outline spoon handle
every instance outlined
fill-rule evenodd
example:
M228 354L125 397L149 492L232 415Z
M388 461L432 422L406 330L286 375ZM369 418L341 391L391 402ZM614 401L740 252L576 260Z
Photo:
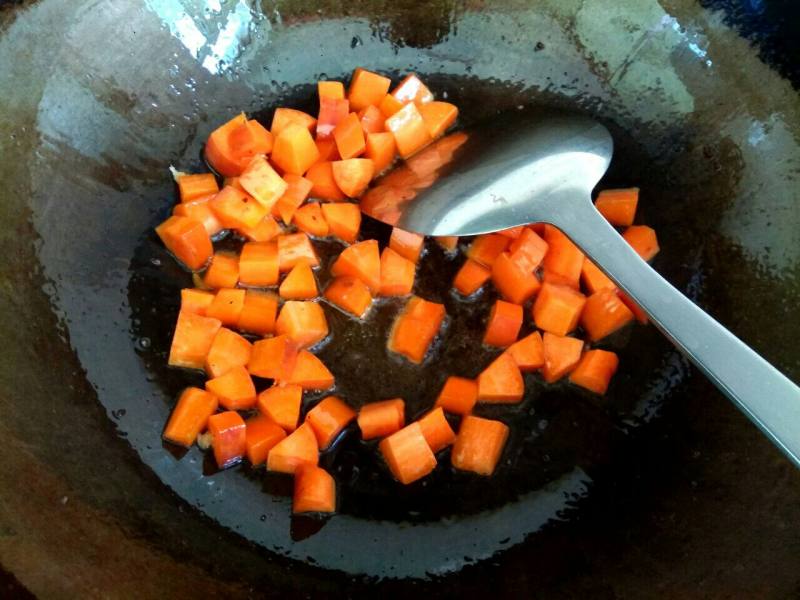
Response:
M563 202L552 216L553 223L569 237L623 290L645 311L656 326L731 400L800 468L800 388L676 289L640 258L592 205L584 202Z

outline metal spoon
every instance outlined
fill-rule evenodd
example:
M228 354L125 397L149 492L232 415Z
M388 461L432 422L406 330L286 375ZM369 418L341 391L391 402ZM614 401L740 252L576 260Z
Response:
M472 132L455 134L422 151L381 181L362 198L362 210L373 217L409 231L436 236L464 236L490 232L535 222L546 222L558 227L646 312L655 325L800 468L800 388L693 303L645 263L594 208L590 193L609 166L613 151L613 138L604 126L587 117L561 114L544 114L535 119L512 118Z

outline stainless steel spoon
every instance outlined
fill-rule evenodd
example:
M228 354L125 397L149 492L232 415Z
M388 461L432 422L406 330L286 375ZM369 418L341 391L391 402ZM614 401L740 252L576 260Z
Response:
M371 216L410 231L437 236L464 236L496 231L533 222L546 222L558 227L646 312L656 326L800 468L800 390L797 386L677 290L642 260L596 210L591 201L591 191L608 168L613 152L613 140L606 127L587 117L561 114L543 114L533 119L510 118L473 132L462 133L414 156L401 172L393 172L362 198L362 210Z

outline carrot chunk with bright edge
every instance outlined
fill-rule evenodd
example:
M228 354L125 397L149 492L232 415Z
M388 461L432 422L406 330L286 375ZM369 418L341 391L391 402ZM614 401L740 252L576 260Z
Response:
M372 160L374 168L374 175L380 174L390 166L394 160L396 153L396 146L393 135L389 132L378 132L376 133L368 133L366 137L366 146L364 156Z
M485 419L469 415L463 419L451 453L451 462L456 469L474 472L480 475L489 476L494 472L504 449L510 429L504 423L495 420Z
M328 97L320 97L320 108L316 126L316 136L318 140L329 138L332 134L336 126L350 113L348 100Z
M618 286L607 276L587 257L586 257L582 266L581 279L586 290L591 294L604 289L609 289L614 290Z
M300 467L308 465L314 466L318 465L318 455L319 449L315 435L309 424L305 423L277 444L269 451L267 459L267 470L292 474Z
M336 488L334 479L327 471L316 466L304 465L295 470L295 477L292 510L293 514L312 513L332 513L336 511Z
M216 178L212 173L205 173L203 174L191 174L181 175L177 180L181 202L187 202L210 195L216 194L219 190Z
M272 240L283 233L283 229L271 215L267 214L256 226L251 228L240 226L237 230L241 235L250 241L257 242L267 242Z
M361 212L357 204L343 203L323 204L321 208L324 217L328 225L330 234L348 243L355 243L358 236L361 224Z
M346 198L344 194L338 187L333 176L332 162L328 161L321 161L310 167L304 176L313 183L310 193L310 197L336 202L340 202Z
M357 417L355 411L342 400L335 396L328 396L311 409L306 416L306 423L310 424L316 437L320 450L326 450L346 426Z
M254 228L259 224L268 213L268 209L256 200L246 192L231 186L225 186L214 198L209 201L209 205L216 216L225 227L231 229Z
M279 287L279 294L281 298L292 300L309 300L315 298L318 294L318 290L315 278L311 267L305 262L299 262L287 275Z
M299 233L283 235L277 238L278 266L280 272L285 272L290 270L299 262L307 262L310 266L315 267L319 265L319 260L311 242L307 234L301 232Z
M625 304L634 315L635 319L642 324L647 324L649 320L646 312L626 294L620 290L617 290L617 294L622 302Z
M354 198L360 196L366 188L373 177L374 171L374 166L371 160L367 158L351 158L344 160L336 161L332 163L332 169L334 180L341 191L349 197Z
M544 283L533 306L532 312L535 324L539 328L557 335L565 335L573 330L577 326L581 313L586 302L586 296L569 286Z
M611 189L601 191L595 201L595 207L606 219L610 224L618 226L629 226L633 224L638 202L639 188L629 188L625 189Z
M319 152L312 136L305 127L295 124L288 124L275 138L271 159L276 165L286 173L298 175L302 175L318 160Z
M473 260L468 258L464 263L455 276L453 283L453 287L461 294L465 296L469 296L478 290L491 276L491 271L479 263Z
M299 230L309 235L317 237L324 237L328 235L329 231L329 225L324 217L319 202L310 202L299 208L294 214L293 219L295 224Z
M544 239L548 244L548 250L542 262L544 270L562 277L564 283L568 283L573 288L578 289L580 276L584 258L584 254L578 249L566 235L556 228L550 225L545 225Z
M235 327L237 323L244 305L245 291L240 289L222 289L217 291L213 301L206 309L206 316L221 320L221 324L231 327Z
M365 404L358 412L357 422L362 434L362 439L367 440L390 435L401 429L405 423L405 402L400 398Z
M545 382L552 383L560 379L571 371L579 362L584 344L582 340L570 337L560 336L545 331L543 338L543 344L544 364L542 368L542 374Z
M521 401L524 394L524 383L521 372L513 358L507 353L503 353L494 360L478 377L478 401L488 403L516 403Z
M319 154L318 162L313 166L322 162L328 162L338 160L341 158L338 153L335 141L332 137L325 139L321 139L315 140Z
M204 316L207 308L213 301L214 297L214 293L204 290L189 288L181 289L181 298L180 311L183 311L199 315Z
M231 135L236 129L245 124L247 120L244 114L240 113L211 133L206 143L204 150L205 157L211 167L224 177L238 176L245 165L241 165L239 158L231 146Z
M178 316L169 354L168 365L175 366L202 369L214 339L222 324L219 319L195 314L189 312L181 311Z
M263 155L259 155L254 157L239 178L239 184L269 212L278 199L287 191L288 183L276 172Z
M544 363L544 354L542 337L540 333L536 331L509 346L507 352L514 360L521 371L526 372L533 371L542 367Z
M633 320L634 316L630 309L625 305L614 290L605 289L594 293L587 299L580 318L581 325L586 331L590 340L597 341L611 334Z
M623 234L623 237L642 259L646 261L651 261L660 250L655 230L648 226L636 225L627 228Z
M199 270L204 266L212 255L213 251L212 243L208 232L202 222L186 217L172 215L156 228L156 233L170 252L190 270Z
M393 115L403 107L403 103L402 103L390 94L386 94L378 103L378 107L382 114L387 118Z
M244 285L262 287L276 285L278 281L279 264L278 249L276 242L249 242L244 244L241 251L239 261L239 280Z
M286 437L285 431L276 423L266 415L262 414L250 418L246 422L246 454L248 459L253 466L265 463L269 452L274 446Z
M545 256L548 250L548 243L529 227L523 228L518 237L514 239L508 249L511 260L522 269L528 272L531 272L538 268Z
M280 217L284 224L289 225L296 211L303 203L307 198L312 189L313 183L308 178L286 172L283 178L287 184L287 188L283 195L277 201L272 210L274 216Z
M390 248L405 258L415 263L417 263L424 246L424 236L411 232L407 232L394 226L391 233L389 243Z
M321 81L317 82L318 96L320 99L324 98L345 99L345 92L343 83L338 81L331 81Z
M478 385L475 380L454 376L449 376L445 383L437 398L435 405L442 407L445 411L456 414L465 415L471 412L478 398Z
M327 321L321 305L315 302L301 301L286 301L280 311L276 323L276 331L278 335L287 335L301 348L311 347L325 338L329 331Z
M403 158L407 158L432 141L429 131L416 105L409 103L386 120L385 125L387 130L393 134L398 151Z
M429 88L422 82L416 74L410 73L392 90L391 94L396 100L402 104L413 102L417 104L423 104L433 102L433 95Z
M570 375L569 380L573 383L600 395L605 394L611 379L617 369L619 360L616 353L599 349L595 349L585 352L577 365Z
M214 236L224 229L223 225L211 208L210 202L214 195L209 195L198 198L194 200L177 204L173 209L173 215L189 218L202 223L209 236Z
M324 297L332 303L343 310L359 318L363 317L370 307L372 302L372 298L369 288L360 280L351 276L340 276L333 279L324 292Z
M182 446L189 447L194 443L198 435L206 428L209 417L216 412L218 405L218 399L212 394L204 390L194 387L190 387L183 391L177 403L172 412L163 434L163 438L168 441Z
M295 384L300 386L305 390L326 390L334 385L334 377L321 360L308 351L303 350L298 353L294 368L288 378L283 382L287 384Z
M229 138L229 142L237 156L240 165L247 165L249 160L254 156L258 154L270 154L273 144L273 138L272 133L255 120L251 119L245 122L232 131Z
M251 350L251 343L240 335L228 329L223 327L217 333L208 352L205 363L205 368L210 377L220 377L226 373L234 367L247 365L250 358Z
M378 293L380 289L380 260L378 244L377 240L366 240L350 246L343 250L331 267L331 274L335 276L348 275L358 278L368 286L372 293Z
M362 68L358 68L354 71L348 91L348 97L352 110L358 111L372 104L378 105L389 90L391 83L390 79L373 72L368 71Z
M516 304L523 304L535 294L541 287L539 280L532 272L519 267L507 252L502 252L493 263L491 273L492 281L497 289L504 298Z
M379 442L379 448L393 476L403 484L409 484L429 474L436 466L436 459L423 435L421 426L416 421Z
M420 363L425 356L431 343L439 331L445 315L445 307L441 304L428 301L413 295L409 300L404 310L396 318L391 330L387 346L389 350L405 357L415 363Z
M273 114L273 119L270 128L273 136L277 136L287 127L292 124L298 125L308 130L309 132L313 130L316 124L316 119L307 113L294 109L281 107L276 109Z
M418 110L429 133L432 138L436 138L440 136L456 121L458 114L458 108L453 104L446 102L434 101L419 106Z
M418 420L420 426L424 437L432 452L435 453L448 446L455 440L456 436L445 417L442 407L436 407Z
M523 321L523 313L522 306L497 299L490 312L484 337L483 342L488 345L500 347L507 347L516 341Z
M274 293L268 292L262 292L254 290L246 290L243 306L236 326L240 331L260 335L265 335L274 332L274 327L277 314L278 300Z
M337 149L339 154L342 159L349 159L359 156L364 152L366 144L364 133L356 113L350 113L338 123L336 127L333 131L333 136L336 142Z
M376 105L371 105L357 112L361 126L366 137L371 133L380 133L385 131L385 117Z
M505 251L510 241L507 237L497 234L487 234L477 236L469 247L466 253L467 257L487 267L491 267L494 262L501 253Z
M212 257L211 262L203 278L204 284L211 288L231 288L236 287L239 277L239 263L238 256L229 253L221 252L217 252Z
M298 385L286 385L284 386L274 386L265 390L258 395L257 404L259 412L268 417L287 432L292 432L297 428L302 402L302 388Z
M208 430L212 437L212 448L218 468L226 468L239 462L246 453L246 425L243 419L237 412L231 410L211 415L208 419Z
M390 247L385 247L381 255L380 268L381 283L380 288L380 295L385 296L403 296L411 293L413 289L416 268L414 263L400 255Z
M295 366L298 355L298 349L295 343L286 335L279 335L274 337L256 341L252 346L251 353L247 366L249 373L258 377L279 380L289 377Z
M249 373L244 366L236 366L229 369L225 374L207 381L205 385L207 390L214 394L219 400L221 406L229 410L242 410L253 408L256 403L256 390Z

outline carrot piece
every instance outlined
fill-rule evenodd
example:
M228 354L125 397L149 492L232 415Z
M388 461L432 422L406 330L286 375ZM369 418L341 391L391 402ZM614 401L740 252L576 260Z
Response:
M433 102L433 95L429 88L422 82L416 74L410 72L391 92L391 96L402 104L413 102L417 104L423 104Z
M240 335L224 327L219 329L213 341L206 358L205 365L206 372L213 378L222 376L234 367L247 365L250 358L251 350L251 343Z
M525 271L531 272L538 268L545 256L548 250L548 246L547 242L531 229L524 227L517 238L512 241L508 250L512 261Z
M322 213L319 202L310 202L299 208L294 214L294 220L295 224L299 230L313 236L320 237L324 237L328 235L329 231L329 226Z
M202 174L187 174L179 176L177 180L181 202L187 202L210 195L216 194L219 190L216 178L212 173L204 173Z
M331 137L331 138L315 140L319 154L318 160L316 164L338 160L341 158L338 153L335 140Z
M236 287L239 277L239 263L238 256L224 252L217 252L212 257L211 262L203 278L204 284L211 288L231 288Z
M267 242L272 240L283 233L283 229L271 215L267 214L255 227L251 228L240 226L237 230L241 235L250 241L257 242Z
M330 234L348 243L354 243L357 239L359 233L361 222L361 212L357 204L348 203L323 204L321 207L322 213L328 225Z
M267 470L272 471L294 474L298 468L305 466L316 466L318 462L318 446L315 435L309 424L305 423L277 444L269 451L267 459Z
M446 102L434 101L419 106L418 109L421 116L431 138L436 138L440 136L456 121L458 114L458 108L453 104Z
M210 206L210 201L214 195L209 195L198 198L194 200L177 204L173 209L173 215L190 218L194 220L202 223L209 236L214 236L225 228L216 216Z
M517 339L523 320L523 313L522 306L497 299L490 312L484 337L483 342L488 345L500 347L506 347L514 343Z
M315 302L301 301L286 301L280 310L276 324L276 334L281 335L286 335L301 348L311 347L325 338L329 332L327 321L321 305Z
M318 81L317 86L318 92L318 96L320 99L324 98L345 99L345 92L343 83L338 81Z
M525 226L517 226L506 229L496 232L499 234L514 240L518 239L525 229Z
M370 105L357 113L361 125L365 135L366 136L371 133L380 133L385 131L385 117L378 107L374 105Z
M257 377L282 380L288 377L294 369L297 360L298 352L296 344L286 335L277 335L277 336L256 341L252 346L247 368L249 373Z
M346 99L339 99L327 97L320 97L320 108L316 128L316 135L317 139L325 139L331 137L336 126L350 113L349 106L349 101Z
M307 113L294 109L281 107L276 109L273 114L273 118L270 128L273 136L277 136L287 127L292 124L302 126L310 132L313 131L316 124L316 119Z
M390 117L403 108L403 104L393 96L391 94L387 94L378 102L378 107L381 112L386 118Z
M246 422L246 454L248 459L253 466L262 464L266 461L269 451L282 440L287 436L281 427L266 415L261 414L250 418Z
M492 266L491 274L493 283L504 298L516 304L523 304L535 294L541 287L540 281L531 271L521 268L508 253L504 252L497 257Z
M569 286L549 283L545 282L542 286L532 310L534 321L538 328L562 336L572 331L577 325L587 298L582 294Z
M239 462L246 453L246 425L243 419L237 412L230 410L212 415L208 419L208 429L212 437L212 447L216 462L219 468L226 468Z
M562 277L567 281L571 287L578 289L580 276L583 263L584 255L569 239L566 235L556 228L550 225L545 225L544 238L548 245L548 250L542 262L545 272L553 273Z
M445 417L442 407L436 407L418 420L420 426L424 437L432 452L435 453L452 444L456 436Z
M268 214L268 210L260 203L247 193L231 186L225 186L214 198L209 201L209 205L214 213L225 228L234 229L247 229L256 227Z
M316 466L301 466L295 472L294 488L292 510L293 514L312 513L334 513L336 509L336 486L333 477L325 470Z
M617 290L617 293L623 303L627 306L634 316L637 321L643 324L647 324L649 320L647 314L643 309L639 306L626 294L622 290Z
M522 375L514 359L507 352L500 355L481 372L477 379L478 383L478 401L488 403L517 403L521 401L524 394L524 383Z
M338 123L333 132L333 136L336 142L338 152L342 159L347 159L356 157L360 155L364 152L366 143L363 130L356 113L350 113Z
M274 326L277 313L278 300L274 293L251 290L246 290L243 306L236 327L242 331L259 335L265 335L274 332Z
M627 228L623 234L623 237L642 259L646 261L651 261L660 250L655 230L647 226L636 225Z
M368 71L362 68L356 68L353 73L348 91L348 97L352 110L357 111L367 107L372 104L379 104L382 99L387 93L391 84L390 79L373 72Z
M256 403L256 392L254 384L247 369L243 366L236 366L229 369L225 374L206 381L206 389L218 397L221 407L230 410L246 410L254 407Z
M579 362L569 377L570 382L601 395L605 394L611 379L617 369L619 361L617 355L613 352L597 349L593 349L584 353Z
M189 387L182 392L173 410L163 433L163 438L168 441L182 446L189 447L194 443L198 435L206 428L209 417L216 412L218 405L218 399L212 394L197 387Z
M466 255L473 260L487 267L491 267L494 262L501 253L505 251L509 244L509 238L498 234L486 234L477 236L467 250Z
M229 138L229 142L231 147L239 159L241 164L246 165L248 160L258 154L269 154L273 146L273 138L272 133L265 128L256 120L250 119L245 122L232 131Z
M181 290L181 299L180 312L186 312L193 313L198 315L205 316L205 312L207 308L213 301L214 297L214 293L204 290L192 288L186 288Z
M212 168L224 177L238 176L244 165L240 164L239 158L232 148L230 142L230 138L233 131L245 124L247 120L244 114L240 113L211 133L204 148L204 154L207 161Z
M240 185L238 176L233 177L225 177L223 180L223 187L230 186L244 192L244 188Z
M346 160L336 161L332 163L332 171L335 182L341 191L347 196L353 198L360 196L367 187L373 176L374 170L374 166L371 160L367 158L352 158Z
M319 260L311 242L307 235L302 232L278 236L277 240L278 262L279 272L285 272L290 271L294 266L300 262L305 262L312 267L318 266Z
M279 294L281 298L295 300L303 300L312 299L318 296L318 290L315 278L311 267L305 262L298 262L284 279L279 288Z
M594 293L603 289L608 289L615 290L618 286L607 276L587 257L586 257L582 266L581 279L585 287L590 294Z
M339 188L334 179L332 166L332 162L326 161L322 161L312 165L306 174L306 178L312 182L312 187L310 193L311 197L327 200L335 202L339 202L345 199L345 195Z
M545 382L552 383L560 379L571 371L579 362L584 344L582 340L576 338L556 335L545 331L543 338L543 346L544 364L542 368L542 374Z
M502 422L469 415L463 419L451 453L451 460L453 467L460 470L469 471L486 476L492 475L500 459L509 434L509 428Z
M427 475L435 468L437 461L424 436L420 424L416 422L401 429L380 442L379 448L393 476L403 484L409 484Z
M298 385L305 390L324 390L333 386L335 381L334 377L321 360L308 351L302 350L298 354L294 369L284 383Z
M284 236L279 236L277 243L273 241L267 242L247 242L242 247L239 260L239 278L242 285L262 287L276 285L279 277L279 258L278 245Z
M367 404L361 407L358 414L357 421L363 440L367 440L390 435L401 429L405 423L405 404L403 399L397 398Z
M380 288L380 295L385 296L403 296L411 293L414 285L416 267L414 263L401 255L390 247L385 247L381 255L380 268L381 283Z
M404 309L395 320L391 329L387 346L389 350L405 357L415 363L420 363L425 356L431 343L439 331L445 316L445 307L441 304L427 301L416 296L411 296Z
M263 155L257 155L251 161L238 179L239 183L244 190L254 198L268 211L287 190L288 184L273 168Z
M357 417L355 411L337 396L328 396L311 409L306 416L306 422L311 425L321 450L327 449L347 425Z
M536 331L516 342L510 346L507 351L512 357L521 371L524 372L533 371L542 367L544 363L543 341L540 333Z
M274 146L271 156L271 160L286 173L300 175L306 172L317 160L319 156L319 152L313 138L306 127L296 124L288 124L275 138Z
M257 401L258 410L286 431L291 432L297 428L302 402L302 388L298 385L287 385L283 386L274 386L265 390L259 394Z
M447 252L451 252L456 250L459 240L458 236L435 236L434 238L439 245L443 249Z
M454 279L453 286L459 293L465 296L469 296L478 290L491 276L491 271L479 263L473 260L468 258L459 270Z
M369 289L363 282L356 278L351 276L340 276L333 279L324 292L324 297L337 307L359 318L363 318L370 307L372 302L372 297Z
M206 309L206 316L217 319L224 325L231 327L236 327L244 305L245 290L237 289L229 289L228 288L218 290L212 302Z
M424 246L424 236L416 233L410 232L394 227L390 236L389 247L396 252L413 263L417 263Z
M398 151L403 158L407 158L431 142L432 138L426 125L416 105L410 102L393 115L387 118L385 123L386 129L393 133Z
M601 191L595 201L595 207L606 219L610 224L618 226L632 226L638 203L639 188L628 188L626 189L611 189Z
M446 381L437 398L435 406L443 408L445 411L456 414L465 415L469 414L472 410L478 398L478 385L475 380L454 376L450 376Z
M189 269L196 270L202 269L211 256L213 251L211 239L203 223L187 217L177 216L171 216L156 228L156 233L170 252Z
M396 155L396 146L393 135L389 132L376 132L366 134L366 146L364 156L372 160L374 167L374 175L380 174L392 164Z
M380 289L380 258L377 240L365 240L345 248L333 264L331 268L331 274L335 276L348 275L358 278L367 285L372 293L377 293Z
M181 311L178 316L169 354L168 363L171 366L202 369L206 358L214 339L222 324L219 319L208 316L203 316L184 311Z
M605 289L594 293L587 299L580 318L581 325L586 331L591 341L597 341L616 331L634 319L634 314L622 301L614 290Z
M305 202L312 188L312 181L296 174L286 173L283 178L287 184L287 189L273 207L273 216L280 217L286 226L291 223L296 210Z

